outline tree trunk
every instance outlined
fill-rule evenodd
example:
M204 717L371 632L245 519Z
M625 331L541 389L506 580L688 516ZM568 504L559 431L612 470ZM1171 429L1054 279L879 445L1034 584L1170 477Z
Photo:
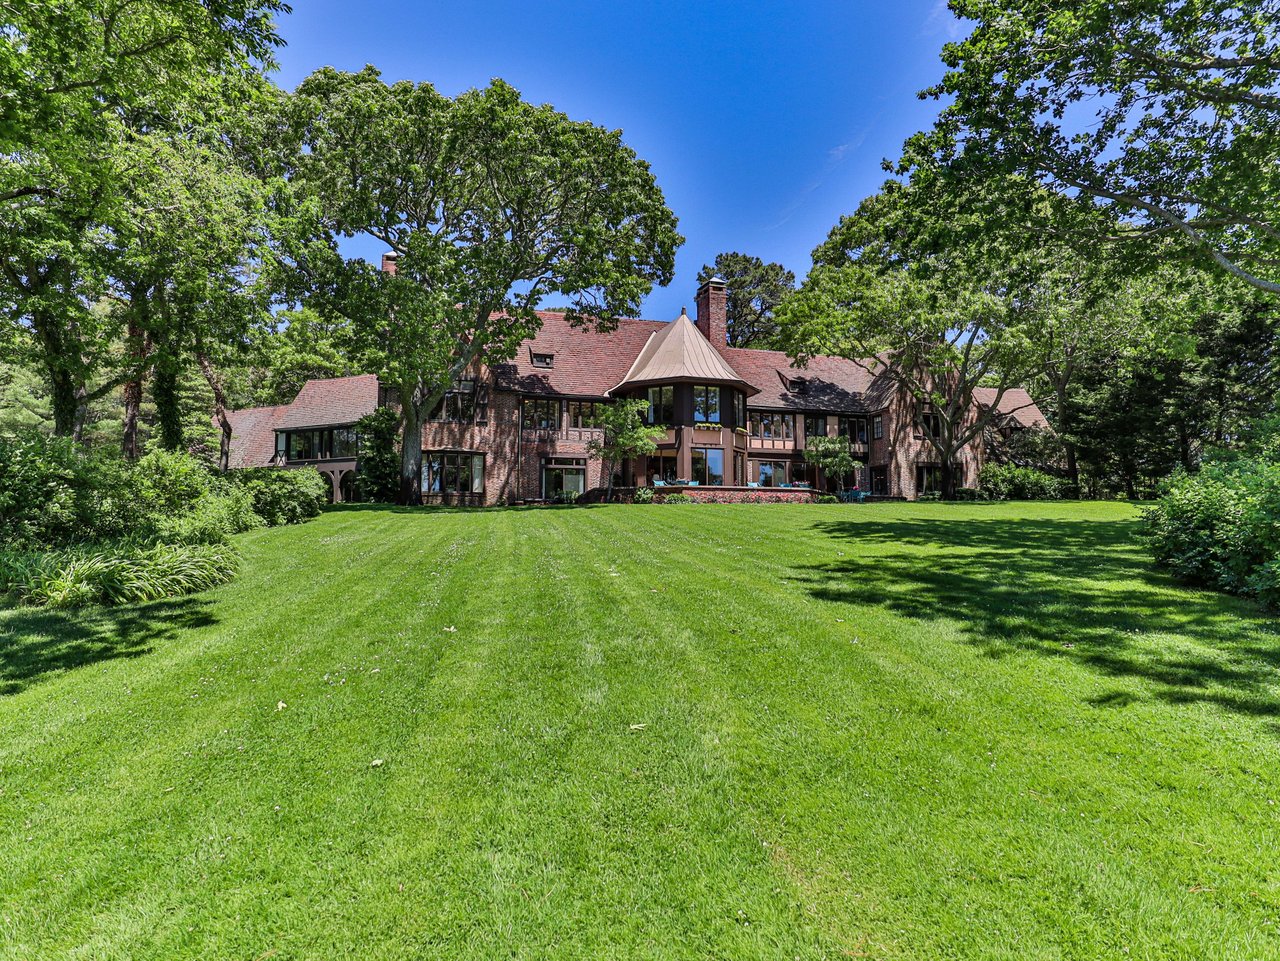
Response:
M154 370L152 392L156 408L158 436L161 445L165 450L176 451L182 449L183 441L177 367L172 358L165 357L158 361Z
M403 506L412 506L422 503L420 482L422 461L422 406L414 402L412 398L406 398L402 405L402 418L403 426L401 448L400 484L398 503Z
M54 424L54 434L58 436L74 436L77 432L81 396L76 379L67 365L71 359L68 348L58 327L58 320L45 310L37 309L32 312L32 326L40 345L49 391Z
M213 393L214 401L214 415L218 422L220 431L219 470L224 472L229 469L229 452L232 436L232 426L227 415L225 392L220 378L208 356L204 351L197 351L197 362L208 385Z
M944 457L940 468L941 478L941 496L943 500L956 500L956 473L954 461L951 457Z

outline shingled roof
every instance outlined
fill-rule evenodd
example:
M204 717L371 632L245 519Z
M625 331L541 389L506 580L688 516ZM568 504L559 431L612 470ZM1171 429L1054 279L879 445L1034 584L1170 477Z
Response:
M609 393L625 388L633 388L662 383L715 383L734 385L749 394L759 393L760 389L743 379L712 346L708 340L694 325L684 311L675 321L652 333L625 376Z
M352 424L374 411L378 406L379 387L377 375L367 374L347 377L308 380L290 405L277 427L281 429L293 429L309 427L325 427Z
M1021 388L1008 388L1000 399L997 410L1022 427L1046 429L1050 427L1048 420L1027 392ZM974 400L980 405L990 408L994 402L998 391L994 388L979 388L974 389Z
M268 466L275 454L275 430L290 405L278 405L226 412L232 429L229 451L229 467L234 468Z

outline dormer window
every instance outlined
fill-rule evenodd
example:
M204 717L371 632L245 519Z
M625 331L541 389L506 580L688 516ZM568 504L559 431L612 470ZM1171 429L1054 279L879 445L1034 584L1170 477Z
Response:
M534 367L549 369L554 367L554 354L548 353L536 353L531 353L531 362Z

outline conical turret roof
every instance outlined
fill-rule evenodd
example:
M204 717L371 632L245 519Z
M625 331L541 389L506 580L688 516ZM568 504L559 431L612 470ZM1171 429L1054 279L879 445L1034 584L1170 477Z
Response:
M651 335L622 381L609 391L611 396L621 389L679 382L729 384L752 395L760 392L740 376L714 348L682 309L681 317Z

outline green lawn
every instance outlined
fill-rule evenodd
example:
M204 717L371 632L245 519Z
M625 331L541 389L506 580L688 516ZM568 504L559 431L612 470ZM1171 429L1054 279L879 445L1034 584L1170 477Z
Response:
M17 959L794 958L1280 958L1280 626L1247 603L1179 587L1152 570L1134 541L1137 511L1125 505L887 505L615 507L469 512L342 509L304 526L243 535L243 575L209 594L115 613L0 611L0 957Z

